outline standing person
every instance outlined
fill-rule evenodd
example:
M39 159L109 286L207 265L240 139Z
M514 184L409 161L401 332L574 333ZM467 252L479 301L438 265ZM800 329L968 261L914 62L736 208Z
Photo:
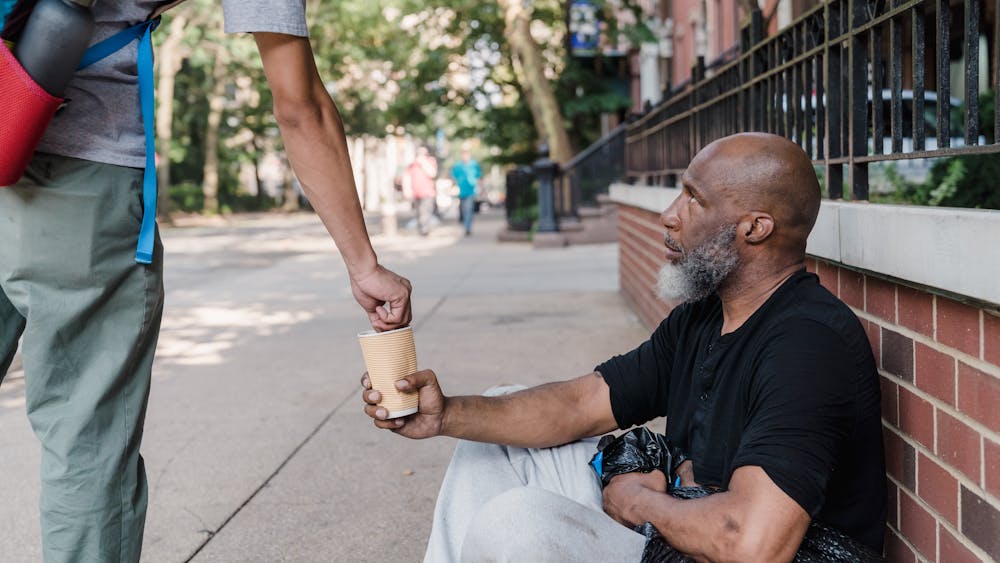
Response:
M0 191L0 379L9 367L22 333L27 416L42 445L40 507L44 561L135 562L140 558L148 494L144 463L139 451L163 302L163 251L157 235L150 265L135 260L143 203L144 138L137 82L136 48L134 44L77 73L65 93L72 101L54 118L21 181ZM253 32L274 102L274 112L292 167L345 262L354 296L378 331L403 326L411 321L410 282L381 266L369 240L356 191L341 118L316 69L305 16L305 0L222 0L227 32ZM106 0L95 3L96 29L92 44L147 18L167 1Z
M434 213L436 194L435 181L438 171L438 167L436 159L430 155L428 150L424 145L417 148L417 155L415 159L407 168L406 173L415 208L416 214L418 231L421 236L428 236L430 229L430 222Z
M472 156L469 148L463 147L461 154L461 160L452 167L451 174L459 187L460 209L460 219L463 224L466 236L470 236L475 206L475 200L477 193L478 183L482 175L480 165Z
M419 413L389 421L365 375L363 399L375 425L413 439L442 435L460 438L439 493L425 562L538 561L638 562L647 542L634 528L649 521L676 550L700 561L791 561L814 519L881 554L887 511L879 378L868 337L854 313L805 270L806 242L820 209L820 189L810 159L795 143L770 134L740 134L715 141L700 151L683 174L681 195L661 214L666 262L658 277L661 296L680 301L644 344L597 365L591 374L496 396L445 397L434 371L418 371L395 384L402 391L419 393ZM681 500L670 495L664 471L624 473L611 478L603 490L588 463L602 434L639 425L666 416L666 436L687 458L677 470L681 486L703 485L720 491L704 498Z

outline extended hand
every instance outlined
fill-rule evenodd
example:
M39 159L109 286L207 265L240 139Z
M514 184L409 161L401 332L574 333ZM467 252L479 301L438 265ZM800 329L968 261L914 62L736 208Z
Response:
M422 370L408 376L402 380L396 382L397 389L408 392L418 391L418 413L395 419L385 419L388 414L386 408L377 406L382 394L372 389L367 372L362 377L363 399L367 404L364 410L373 419L376 427L389 429L408 438L421 439L439 435L441 431L445 402L445 398L438 384L435 373L430 370Z
M640 516L637 507L644 496L656 494L665 494L667 490L666 476L660 470L655 470L649 473L642 473L636 472L623 474L613 477L603 491L603 507L605 512L615 520L631 528L643 523L649 519Z
M374 270L356 279L352 277L352 292L357 301L367 313L373 328L380 331L389 330L406 326L412 320L410 297L412 286L408 280L378 264ZM383 305L388 304L388 311Z

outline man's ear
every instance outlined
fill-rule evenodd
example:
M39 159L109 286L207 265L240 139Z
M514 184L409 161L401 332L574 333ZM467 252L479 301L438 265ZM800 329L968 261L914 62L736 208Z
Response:
M759 244L773 234L775 225L773 217L767 213L759 212L755 212L750 214L741 221L738 226L738 235L742 237L748 244Z

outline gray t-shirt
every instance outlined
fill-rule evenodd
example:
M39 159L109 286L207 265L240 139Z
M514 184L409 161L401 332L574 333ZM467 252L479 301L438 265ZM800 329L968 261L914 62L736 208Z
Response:
M145 167L145 144L139 99L136 58L138 41L77 73L67 87L66 96L70 101L53 119L38 147L38 151L117 165L140 168ZM305 0L221 0L227 33L250 32L273 32L305 37L308 33L305 17ZM170 2L161 0L101 0L94 5L96 27L92 45L132 25L147 20L156 8Z

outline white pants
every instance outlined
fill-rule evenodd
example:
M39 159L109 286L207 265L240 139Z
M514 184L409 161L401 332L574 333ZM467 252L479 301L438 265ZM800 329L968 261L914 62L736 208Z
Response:
M596 451L597 438L553 448L527 449L459 440L443 482L436 504L433 525L424 563L528 562L533 563L578 562L635 563L641 560L645 537L614 521L603 512L600 484L588 462ZM501 394L515 389L491 389L487 394Z

